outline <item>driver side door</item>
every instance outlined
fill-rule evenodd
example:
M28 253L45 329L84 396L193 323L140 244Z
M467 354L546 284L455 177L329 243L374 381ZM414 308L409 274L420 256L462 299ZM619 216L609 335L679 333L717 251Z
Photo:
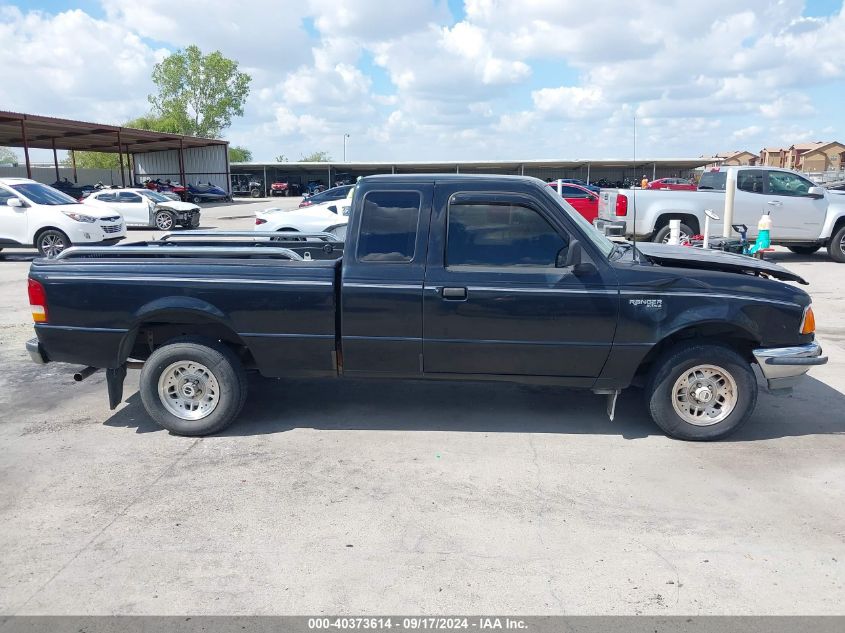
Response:
M425 374L495 377L543 376L553 378L554 382L579 386L591 386L606 361L615 332L619 296L614 273L605 262L597 260L588 245L579 243L577 229L536 198L512 193L449 191L449 186L438 186L432 220L432 234L423 297L423 364ZM579 261L594 264L587 273L575 274L572 256L580 250Z

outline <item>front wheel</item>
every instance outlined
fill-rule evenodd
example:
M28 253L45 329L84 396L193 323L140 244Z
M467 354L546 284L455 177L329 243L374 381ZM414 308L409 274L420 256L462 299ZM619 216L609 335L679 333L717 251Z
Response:
M678 439L703 441L723 438L733 432L750 417L756 404L758 390L756 378L750 364L741 356L729 348L713 344L692 344L673 347L658 359L653 368L646 387L646 396L649 410L654 421L667 434Z
M828 246L828 251L831 258L838 263L845 263L845 225L842 225L833 235Z
M72 245L67 235L57 229L47 229L38 234L35 241L35 245L41 256L52 259L56 257L67 248Z
M247 379L241 363L232 351L216 342L186 338L166 344L154 351L145 363L140 376L140 395L146 411L161 426L177 435L202 436L220 431L234 421L244 404L247 396Z
M258 189L252 189L250 192L250 194L252 198L256 198L260 197L260 190Z
M154 217L154 221L156 228L163 231L167 231L172 229L174 224L174 219L172 214L166 211L158 211Z

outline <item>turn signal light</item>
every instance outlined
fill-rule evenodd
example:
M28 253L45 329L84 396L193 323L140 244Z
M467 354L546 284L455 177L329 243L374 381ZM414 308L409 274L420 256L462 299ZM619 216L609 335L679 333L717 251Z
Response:
M46 294L42 284L32 279L28 279L28 292L32 316L35 323L45 323L48 319Z
M811 306L808 306L805 311L800 332L802 334L810 334L814 333L815 329L815 320L813 311Z
M255 221L255 225L261 225L267 223L267 220L262 218L256 217Z
M626 195L622 194L618 194L616 200L615 216L626 216L628 209L628 200Z

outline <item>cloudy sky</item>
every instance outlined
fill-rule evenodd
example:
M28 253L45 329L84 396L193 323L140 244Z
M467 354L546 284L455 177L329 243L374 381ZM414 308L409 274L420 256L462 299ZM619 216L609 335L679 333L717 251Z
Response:
M254 77L245 115L225 133L231 142L249 147L257 160L271 160L280 153L295 161L301 154L322 149L341 159L344 133L350 134L347 157L352 160L404 160L544 158L630 158L634 152L634 119L637 157L687 157L741 148L756 151L762 147L808 140L845 139L845 7L842 0L637 0L251 0L77 0L0 1L0 108L116 124L147 112L151 67L169 52L193 43L235 59Z

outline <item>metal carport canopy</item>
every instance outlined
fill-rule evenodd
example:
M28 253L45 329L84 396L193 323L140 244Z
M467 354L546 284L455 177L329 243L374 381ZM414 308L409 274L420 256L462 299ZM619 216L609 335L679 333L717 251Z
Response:
M181 153L185 149L221 145L226 146L229 142L222 140L159 132L22 113L0 111L0 146L23 147L27 172L31 178L31 164L28 151L32 148L53 150L55 166L58 180L58 162L56 150L91 151L120 154L121 177L124 178L123 155L137 154L165 150L177 150Z

